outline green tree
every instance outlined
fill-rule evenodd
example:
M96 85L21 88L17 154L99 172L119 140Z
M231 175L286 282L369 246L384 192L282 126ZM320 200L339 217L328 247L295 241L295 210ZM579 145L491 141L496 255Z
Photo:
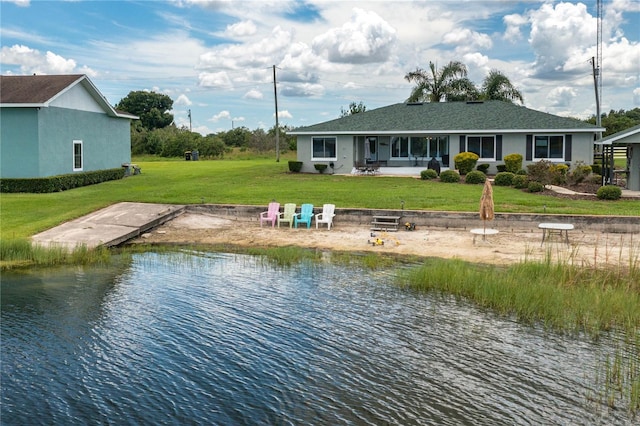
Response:
M458 61L452 61L439 70L433 62L429 62L429 70L418 68L414 71L407 73L404 78L408 81L415 83L407 102L425 101L434 102L473 99L477 97L477 90L471 81L467 77L467 67L462 63Z
M281 152L285 152L287 150L295 151L297 148L297 140L296 136L289 135L288 132L293 129L291 126L284 125L280 125L279 130L280 148ZM275 130L275 125L267 131L269 136L275 141ZM274 147L275 143L274 141Z
M116 105L116 109L131 113L139 117L142 124L146 129L151 130L163 128L168 126L172 123L174 118L172 114L168 113L172 108L174 102L169 96L153 92L141 91L132 91Z
M221 138L216 135L210 134L200 139L197 148L201 157L206 158L223 158L225 151L225 145Z
M341 108L340 118L348 116L367 111L366 110L366 107L362 101L358 102L360 103L352 102L349 104L349 108L350 109L346 110L342 107Z
M249 129L243 126L241 127L237 127L231 130L225 132L221 132L218 134L224 142L226 146L231 147L248 147L251 136L251 133Z
M515 88L509 79L501 72L495 69L490 71L484 80L481 89L480 98L486 100L497 100L511 102L518 101L522 104L524 100L520 91Z
M640 124L640 108L636 108L632 110L626 111L622 109L617 111L611 110L607 115L606 113L601 115L601 125L607 129L603 134L603 137L622 131ZM596 124L596 117L594 115L585 121L592 124Z

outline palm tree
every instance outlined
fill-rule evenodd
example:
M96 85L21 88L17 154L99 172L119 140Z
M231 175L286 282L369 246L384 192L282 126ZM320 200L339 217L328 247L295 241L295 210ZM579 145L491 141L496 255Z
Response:
M509 102L519 101L523 104L523 97L520 91L517 90L510 81L509 78L499 71L494 69L490 71L488 75L484 79L481 90L481 98L487 100L499 100Z
M465 65L458 61L452 61L441 69L439 71L433 62L429 62L430 73L426 70L419 68L405 75L407 81L416 83L407 101L414 102L426 100L432 102L461 100L465 100L477 98L478 92L473 84L467 77L467 69Z

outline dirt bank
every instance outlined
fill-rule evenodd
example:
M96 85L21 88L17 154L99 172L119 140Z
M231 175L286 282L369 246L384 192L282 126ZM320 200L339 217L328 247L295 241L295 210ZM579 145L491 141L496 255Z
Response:
M541 231L501 231L496 235L488 236L485 242L480 235L474 245L472 234L468 230L456 229L418 228L414 231L378 232L372 233L367 226L337 225L329 231L325 227L321 229L300 229L261 227L256 220L230 220L226 218L203 214L186 213L135 240L134 243L174 243L229 244L241 246L259 246L266 247L291 245L309 248L350 251L367 251L447 258L458 258L474 262L497 264L510 264L526 259L543 259L550 254L553 259L584 265L620 265L628 267L631 261L638 263L640 259L640 237L636 235L600 233L579 229L569 232L570 246L566 245L556 236L541 246ZM378 238L385 244L374 246L369 242Z

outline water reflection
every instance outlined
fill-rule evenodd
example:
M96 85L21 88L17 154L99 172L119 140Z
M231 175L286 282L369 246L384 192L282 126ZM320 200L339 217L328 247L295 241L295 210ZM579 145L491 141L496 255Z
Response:
M415 294L390 285L389 274L340 267L303 264L286 270L265 265L258 257L199 253L183 256L150 253L135 256L131 264L115 270L83 269L39 271L24 275L2 275L2 424L132 424L469 424L587 424L628 422L624 412L595 412L585 397L594 381L590 377L602 344L550 334L486 313L453 299Z

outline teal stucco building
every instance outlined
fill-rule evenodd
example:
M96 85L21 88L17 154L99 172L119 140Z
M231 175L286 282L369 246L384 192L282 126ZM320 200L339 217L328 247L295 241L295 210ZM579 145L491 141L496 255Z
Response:
M73 173L118 168L131 161L130 121L139 117L113 108L86 75L32 75L28 76L0 76L0 178L24 178L45 177Z

